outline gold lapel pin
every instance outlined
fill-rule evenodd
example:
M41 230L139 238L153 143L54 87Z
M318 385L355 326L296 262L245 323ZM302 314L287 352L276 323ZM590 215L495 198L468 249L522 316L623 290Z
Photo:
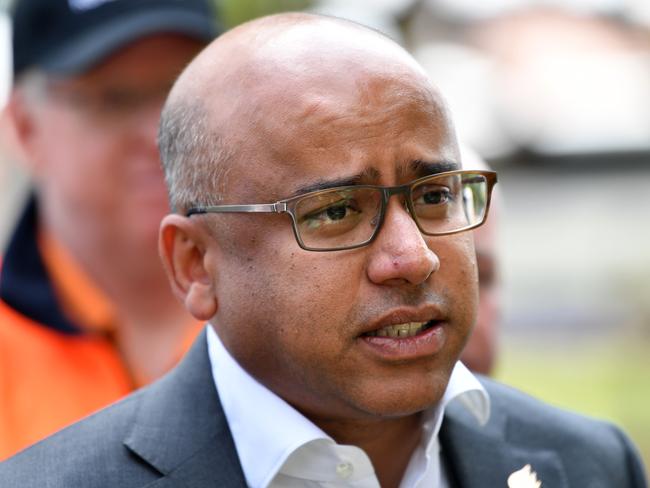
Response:
M541 488L542 484L540 480L538 480L537 475L531 468L529 463L519 470L514 472L509 476L507 481L508 485L508 488Z

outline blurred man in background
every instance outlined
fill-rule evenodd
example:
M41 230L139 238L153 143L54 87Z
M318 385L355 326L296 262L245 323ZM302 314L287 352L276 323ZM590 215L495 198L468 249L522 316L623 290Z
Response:
M499 276L499 266L498 231L500 210L498 191L494 191L489 217L481 227L473 231L479 280L479 302L476 323L469 339L461 355L462 362L472 371L489 376L493 374L495 364L497 360L499 333L499 321L501 317L501 286ZM470 169L489 170L487 163L474 151L466 147L461 147L461 155L463 162L463 167Z
M156 132L162 103L175 78L199 50L218 33L208 0L20 0L13 9L14 87L7 108L17 147L32 177L35 189L18 223L3 258L0 283L0 460L7 456L161 375L177 361L199 328L169 291L156 250L159 220L169 210L156 144Z

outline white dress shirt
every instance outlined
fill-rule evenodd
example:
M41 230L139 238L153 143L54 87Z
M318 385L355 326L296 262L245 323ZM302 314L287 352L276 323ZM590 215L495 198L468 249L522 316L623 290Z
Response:
M294 408L247 373L230 355L211 326L208 326L207 341L213 376L248 486L253 488L343 487L366 488L380 488L379 483L369 458L363 450L355 446L340 445ZM413 454L399 488L448 487L448 480L441 458L438 435L446 406L452 400L459 401L483 424L488 421L490 409L489 397L484 388L462 363L456 362L448 386L439 405L425 412L422 425L423 433L420 444Z

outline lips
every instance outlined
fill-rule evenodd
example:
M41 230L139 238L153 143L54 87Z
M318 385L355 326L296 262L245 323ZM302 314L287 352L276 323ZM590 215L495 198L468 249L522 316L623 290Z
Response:
M448 324L445 317L438 308L431 306L416 310L411 309L395 311L386 315L382 318L371 324L358 336L359 343L366 352L375 358L387 361L407 361L437 355L443 348L447 340Z
M375 337L406 338L415 336L427 330L437 323L445 320L444 314L437 306L430 304L416 309L412 308L407 308L395 309L385 314L371 323L365 325L358 335L368 337Z
M402 338L413 337L433 326L436 322L434 319L426 322L410 322L392 325L368 332L362 335L370 337L383 337Z

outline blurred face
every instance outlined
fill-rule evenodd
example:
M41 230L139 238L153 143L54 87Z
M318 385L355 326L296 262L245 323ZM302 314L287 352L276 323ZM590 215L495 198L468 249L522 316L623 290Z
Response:
M477 296L474 251L469 234L440 237L423 237L399 198L391 198L381 232L372 244L360 249L332 252L305 252L297 244L287 215L265 214L214 215L197 217L210 222L214 240L206 255L220 307L212 321L224 344L245 369L314 420L356 419L401 416L419 411L439 401L474 320ZM457 147L448 119L424 80L410 72L360 73L345 69L311 84L310 95L282 94L283 87L269 87L263 115L254 122L255 130L246 132L255 142L228 174L225 203L263 203L289 197L310 188L343 184L400 185L422 176L453 168L458 161ZM376 337L378 330L389 334L405 323L413 329L409 337Z
M480 298L476 323L474 330L462 354L461 359L468 368L475 372L487 375L492 373L496 359L498 336L498 322L500 315L500 283L498 277L498 255L496 229L496 205L490 211L491 215L483 226L473 231L476 251L479 280L479 294Z
M45 206L62 219L79 227L85 236L130 244L135 254L140 246L150 250L155 245L159 222L167 210L166 192L155 142L160 111L166 94L178 74L200 48L200 44L187 38L168 35L160 35L135 42L86 74L68 79L48 79L44 99L34 104L33 117L33 130L30 142L35 175Z

